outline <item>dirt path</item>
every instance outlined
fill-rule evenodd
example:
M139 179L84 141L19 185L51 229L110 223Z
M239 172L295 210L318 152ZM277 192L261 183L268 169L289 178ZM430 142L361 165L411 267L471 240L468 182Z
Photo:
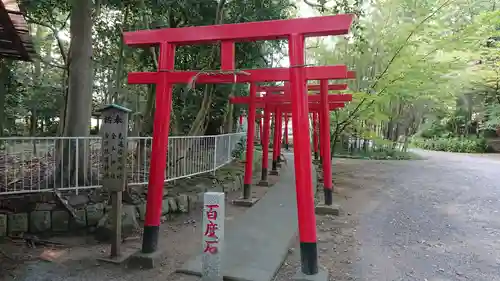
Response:
M495 156L456 154L433 152L420 152L427 160L400 161L335 160L335 183L338 188L337 198L345 211L345 215L338 217L318 217L318 244L321 264L330 270L330 280L368 280L372 281L407 280L437 281L450 280L500 281L500 218L498 214L500 203L497 177L500 166L500 158ZM293 250L276 280L287 280L299 267L298 250Z
M82 237L55 238L51 239L64 242L66 246L53 248L49 247L28 248L26 245L9 243L0 244L2 252L8 254L9 258L4 257L0 252L0 281L12 281L16 280L27 281L110 281L118 280L123 281L154 280L198 280L195 278L174 273L187 259L201 251L202 228L201 223L201 204L198 209L188 214L172 216L170 220L164 223L161 227L160 247L166 247L166 254L159 267L149 270L128 269L126 265L120 266L100 262L96 259L107 254L110 246L96 243L92 236ZM226 193L226 219L231 220L249 209L235 206L228 203L241 196L241 190ZM141 237L135 239L125 243L123 248L132 249L140 249ZM48 251L56 252L61 255L49 263L39 257ZM260 198L266 193L268 188L255 186L252 191L254 197ZM269 180L273 183L279 178L271 176Z

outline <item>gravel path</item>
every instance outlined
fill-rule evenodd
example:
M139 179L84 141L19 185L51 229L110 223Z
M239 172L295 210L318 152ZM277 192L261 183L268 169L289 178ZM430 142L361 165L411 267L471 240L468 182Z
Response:
M330 280L368 280L372 281L407 280L438 281L451 280L500 281L500 218L498 213L500 202L497 180L500 170L500 157L495 155L473 155L417 151L426 159L413 161L377 161L336 159L334 168L337 199L346 213L339 217L318 217L318 232L321 263L330 270ZM276 280L287 280L299 266L298 251L293 250Z

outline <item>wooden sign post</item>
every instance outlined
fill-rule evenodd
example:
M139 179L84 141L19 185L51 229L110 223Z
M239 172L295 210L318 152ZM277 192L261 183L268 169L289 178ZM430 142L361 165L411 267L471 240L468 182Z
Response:
M102 152L101 160L103 165L103 176L102 181L103 189L111 193L112 211L111 216L114 232L112 240L110 259L119 259L121 253L120 248L122 240L121 236L122 218L122 192L124 191L126 182L126 162L128 146L127 142L128 124L128 114L132 110L113 104L105 106L99 110L103 120L100 131L102 138L101 150Z

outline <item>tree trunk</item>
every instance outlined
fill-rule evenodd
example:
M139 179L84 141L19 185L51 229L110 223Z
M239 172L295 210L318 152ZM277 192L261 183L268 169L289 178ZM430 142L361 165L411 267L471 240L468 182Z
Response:
M120 36L119 43L119 56L116 69L115 72L115 77L114 98L114 102L123 104L123 103L126 99L126 97L122 95L122 75L124 64L124 41L122 37L123 36ZM123 22L126 22L127 17L128 19L129 9L125 7L125 12L123 18ZM120 35L123 31L120 27Z
M233 104L228 102L228 106L227 107L228 109L225 116L224 131L226 133L230 133L233 131L233 127L234 117L233 119L234 111L234 106Z
M66 137L88 137L90 132L90 123L92 104L93 75L92 56L92 1L73 1L71 11L70 24L71 44L69 56L69 82L66 111L65 110L63 136ZM61 184L73 183L77 181L85 183L88 177L89 160L88 141L72 139L65 141L61 148L62 157L60 157L59 168L60 174L64 175ZM75 160L78 153L78 163ZM79 172L75 169L77 163Z
M10 82L9 80L10 72L10 67L12 64L12 62L5 59L1 59L3 60L0 60L0 87L3 87L0 91L0 136L4 136L5 116L5 105L6 95L8 94ZM3 143L2 146L3 148Z

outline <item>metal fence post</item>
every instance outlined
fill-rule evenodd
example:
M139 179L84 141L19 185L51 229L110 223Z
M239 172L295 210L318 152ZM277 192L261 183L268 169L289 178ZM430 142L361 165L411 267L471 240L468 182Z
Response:
M226 162L226 163L231 161L232 158L231 153L231 145L232 147L231 139L231 135L227 135L229 136L228 147L228 156Z
M214 176L215 176L217 165L217 148L218 136L214 136L214 140L215 144L214 149L214 158L213 162L214 166L213 171Z
M79 179L79 151L80 153L79 146L79 138L76 138L76 142L75 159L75 179L76 195L80 194L79 193L78 183Z

